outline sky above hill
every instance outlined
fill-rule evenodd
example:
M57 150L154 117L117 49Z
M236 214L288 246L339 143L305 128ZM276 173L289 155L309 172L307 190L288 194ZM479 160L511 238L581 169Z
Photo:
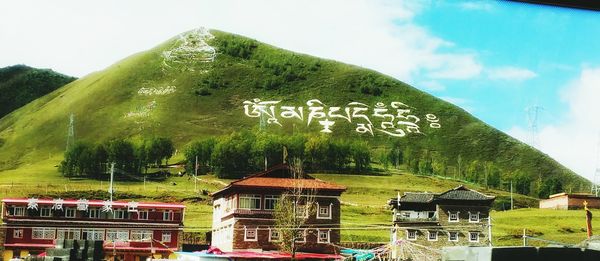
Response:
M138 0L78 1L74 0L42 1L0 1L0 67L17 64L48 68L67 74L80 77L103 68L134 53L150 48L184 31L203 26L240 34L290 50L371 68L397 78L463 108L489 124L525 142L532 143L528 113L538 106L535 146L584 177L592 179L597 161L600 125L600 104L597 100L600 94L600 14L596 12L500 1L397 1L340 0L330 1L158 1Z

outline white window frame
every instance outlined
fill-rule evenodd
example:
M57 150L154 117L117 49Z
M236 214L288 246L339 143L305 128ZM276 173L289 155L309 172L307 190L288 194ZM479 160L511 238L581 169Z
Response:
M428 238L427 236L428 241L438 241L438 231L428 231ZM435 235L433 239L432 236L432 235Z
M457 211L448 211L448 222L459 222L460 220L459 213L461 212ZM456 215L456 219L455 220L451 217L454 215Z
M11 206L13 209L13 215L11 216L25 216L26 211L24 206Z
M255 242L253 241L258 241L258 230L256 227L252 229L245 227L244 228L244 241ZM254 233L254 237L253 238L249 237L249 232L252 233Z
M88 218L96 218L94 219L100 218L100 208L88 208Z
M148 220L149 212L148 210L139 210L137 211L138 215L138 220ZM142 218L142 214L146 215L145 216L145 218Z
M22 239L23 237L23 229L13 229L13 238L17 238Z
M171 243L172 241L172 232L170 231L162 231L161 240L161 242L166 243Z
M302 240L298 240L295 242L302 243L306 243L307 231L305 228L303 231L302 229Z
M45 206L46 207L41 207L39 211L40 217L52 217L52 208L48 206L47 207ZM48 212L47 215L44 215L44 211L46 210Z
M163 221L173 221L174 219L174 211L172 210L164 210L163 213Z
M280 196L276 195L265 195L264 198L263 202L264 210L275 210L276 205L279 201L280 200ZM271 201L273 206L272 208L268 208L266 207L270 204L267 204L267 201Z
M307 205L303 205L299 204L297 205L296 206L296 216L299 218L308 218L309 216L308 206Z
M116 219L125 219L126 213L128 213L124 210L126 209L114 209L113 212L113 218Z
M269 228L269 242L280 242L281 238L281 236L280 232L276 229ZM274 239L273 234L276 233L277 237L275 237Z
M330 243L330 234L331 230L318 230L317 237L317 242L320 243ZM321 237L321 235L326 235L326 240L322 240Z
M451 242L458 242L459 240L459 235L458 231L449 231L448 234L448 241ZM452 239L452 235L454 235L457 237L454 239Z
M86 233L86 238L84 238L82 239L89 240L104 240L105 238L105 230L101 229L95 229L91 228L93 229L83 229L81 233L81 234L83 238L83 233Z
M106 233L106 240L104 241L117 242L125 242L129 240L129 231L127 230L107 230Z
M62 229L57 229L56 238L57 239L80 240L81 238L81 233L80 229L64 229L60 228Z
M407 240L414 241L416 241L418 237L417 232L417 230L406 230L406 236ZM414 236L411 237L411 233L414 233Z
M317 219L332 219L332 203L327 206L322 206L317 203ZM322 214L321 212L322 208L324 210L326 210L326 214Z
M130 233L130 239L131 241L144 242L152 241L153 237L153 231L151 230L131 230Z
M54 228L40 227L36 227L32 228L32 239L55 239L56 235L56 231ZM36 236L36 232L39 233L41 233L41 238L40 236Z
M253 210L260 210L261 206L262 198L260 194L239 194L239 207L240 209ZM256 203L258 203L258 206L256 206Z
M473 213L469 212L469 223L479 223L480 221L480 212ZM473 218L474 216L475 218L475 219Z
M479 241L479 232L469 232L469 242L476 243L480 242ZM472 239L472 235L475 235L476 236L476 240L474 240Z
M75 218L76 216L76 209L72 207L67 207L64 209L65 215L65 217L68 218ZM69 215L70 214L72 215Z

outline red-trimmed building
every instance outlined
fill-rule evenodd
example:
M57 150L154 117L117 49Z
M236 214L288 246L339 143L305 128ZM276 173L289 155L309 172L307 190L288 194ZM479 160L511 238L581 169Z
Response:
M24 257L30 254L34 255L43 252L48 248L53 248L58 240L66 239L79 240L103 240L106 259L113 259L114 254L120 260L143 260L151 256L163 258L173 257L172 252L178 250L182 234L185 206L181 204L152 202L117 201L58 199L8 198L2 200L3 241L4 251L3 256L4 260L9 260L14 257Z
M288 165L279 165L270 169L233 182L224 188L212 194L213 201L212 245L224 251L239 251L243 250L258 251L264 251L277 250L280 237L279 233L274 227L275 223L273 215L276 205L282 194L294 189L300 184L303 190L311 191L311 197L314 197L314 211L307 212L305 225L303 228L304 238L298 240L299 251L319 253L334 253L334 248L332 244L338 244L340 240L340 202L339 198L346 188L342 186L320 180L306 175L302 178L295 178Z

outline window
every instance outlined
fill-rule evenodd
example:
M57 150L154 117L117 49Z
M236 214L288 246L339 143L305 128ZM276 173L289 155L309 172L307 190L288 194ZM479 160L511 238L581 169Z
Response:
M454 231L450 231L449 234L449 241L454 242L458 242L458 232Z
M56 232L54 229L48 228L41 228L37 227L39 228L32 228L32 239L55 239Z
M306 241L307 230L306 229L302 231L302 233L301 237L296 239L296 242L303 243L307 242Z
M40 216L43 217L51 217L52 215L52 209L49 207L44 207L40 208Z
M449 212L449 220L447 221L452 222L458 222L459 220L459 212Z
M280 235L279 231L274 229L270 229L269 231L270 235L269 240L270 242L279 241L280 239Z
M318 233L318 243L329 243L330 241L329 237L330 233L330 230L324 231L319 230Z
M410 212L401 212L401 217L404 218L410 218Z
M428 231L428 241L437 241L438 239L438 232L436 231Z
M138 220L148 220L148 210L141 210L139 211L138 212Z
M168 221L173 221L174 219L174 214L172 210L167 210L163 211L163 220Z
M407 230L407 239L410 240L416 240L417 238L417 231L415 230Z
M125 219L126 217L126 211L123 209L115 209L113 212L113 218L118 219Z
M70 218L75 218L76 214L76 209L74 208L68 207L70 208L65 208L65 217Z
M100 210L97 208L89 208L88 211L88 217L91 218L99 218L100 216Z
M244 241L257 241L257 228L250 229L248 228L244 228L245 233L244 236Z
M82 239L91 240L104 240L104 230L98 229L84 229L82 232Z
M116 242L117 241L124 242L128 240L129 240L129 231L127 230L107 230L106 235L106 241Z
M319 204L317 215L317 219L331 219L331 209L332 205L331 204L327 206L320 206Z
M25 207L15 206L10 206L8 210L9 210L9 215L16 216L25 216Z
M169 231L163 231L162 234L161 242L163 242L170 243L171 241L171 232Z
M480 221L479 218L479 212L473 213L469 212L469 222L472 223L476 223Z
M296 213L297 217L308 218L308 209L306 205L296 205Z
M469 232L469 242L479 242L479 232Z
M260 204L261 200L261 196L260 195L248 194L240 194L239 199L239 208L244 209L261 209L261 205Z
M279 200L279 196L273 195L265 195L264 198L264 209L267 210L274 210L276 205Z
M13 238L22 238L23 236L23 229L14 229L13 232Z
M151 241L153 237L153 232L149 230L132 230L131 233L131 240L136 241Z
M78 229L58 229L57 232L57 239L80 240L80 230Z

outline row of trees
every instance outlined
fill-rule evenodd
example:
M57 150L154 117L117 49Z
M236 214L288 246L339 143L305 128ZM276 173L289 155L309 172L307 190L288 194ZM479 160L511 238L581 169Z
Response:
M194 172L197 161L200 174L212 171L220 177L237 177L250 171L257 171L269 166L285 162L283 157L303 159L305 167L313 171L323 171L346 172L354 171L358 172L370 169L371 157L369 146L365 142L349 141L332 139L328 136L314 136L300 135L284 136L263 132L253 132L245 131L234 133L216 138L212 137L193 142L188 147L185 152L188 171Z
M98 178L107 174L108 163L115 163L115 167L129 174L139 174L146 171L150 165L161 165L164 161L166 164L175 151L173 143L169 138L155 138L135 144L127 140L121 139L114 139L101 143L97 144L86 142L79 142L75 144L65 152L65 157L60 165L60 169L63 175L69 177L79 177Z
M494 162L477 160L467 161L460 154L456 159L451 160L440 153L428 150L416 150L409 147L403 147L398 143L394 143L391 147L384 150L378 157L380 162L386 169L391 167L396 168L403 166L413 173L423 175L431 175L451 177L455 179L463 180L481 185L487 187L509 190L512 182L513 190L520 194L536 196L542 198L548 197L548 195L563 191L563 186L562 181L556 177L548 178L542 181L541 176L538 180L534 180L529 174L522 171L516 171L508 173L504 173Z

